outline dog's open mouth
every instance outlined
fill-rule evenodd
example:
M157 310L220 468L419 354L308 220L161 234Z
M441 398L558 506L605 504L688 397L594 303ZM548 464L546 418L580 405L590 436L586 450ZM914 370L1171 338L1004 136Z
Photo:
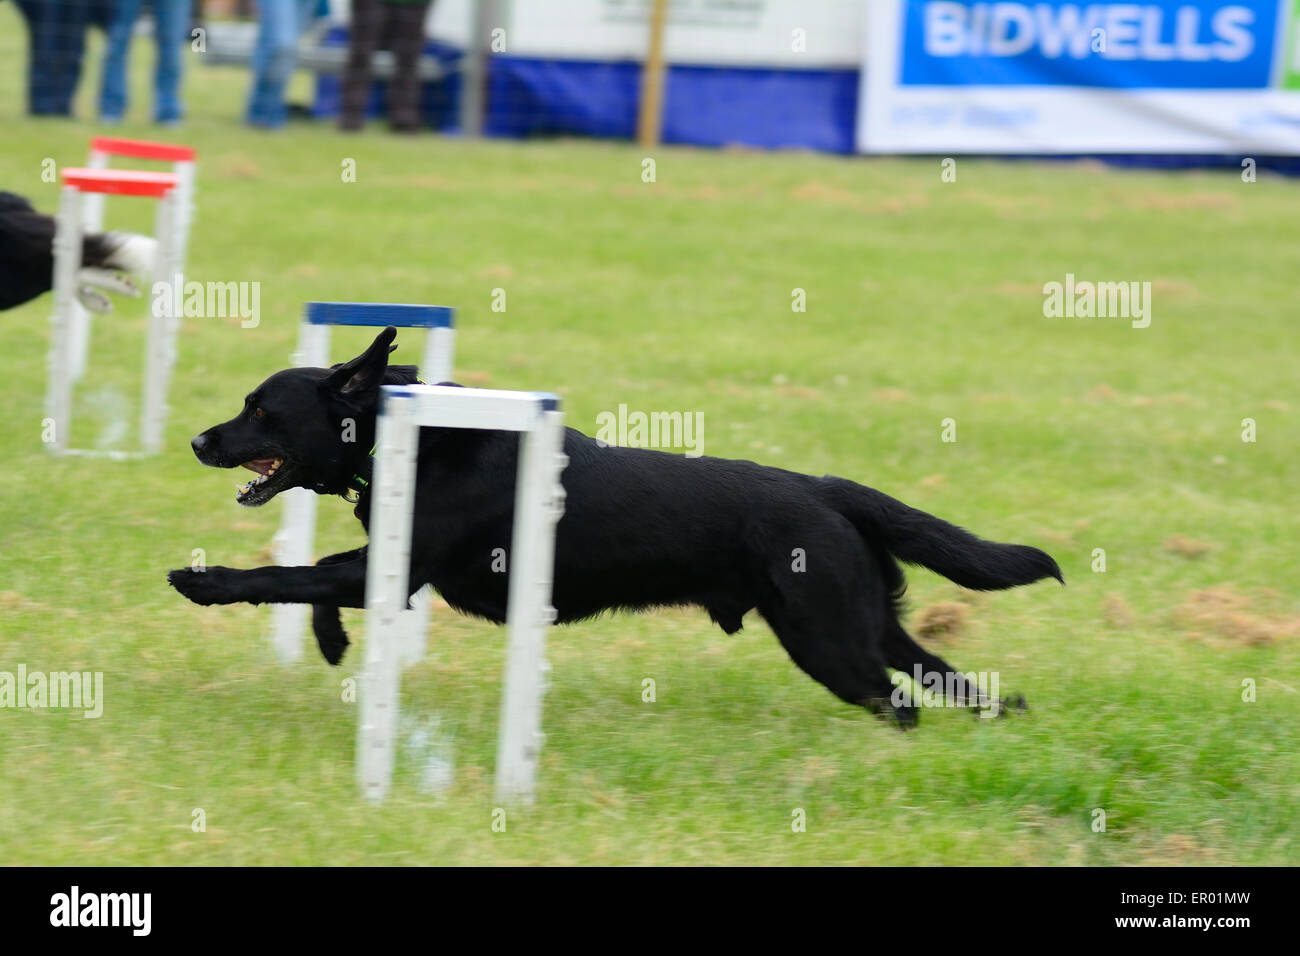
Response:
M237 487L236 501L242 505L257 506L264 504L281 491L289 486L289 477L293 468L284 458L264 458L245 462L241 466L257 473L257 478Z

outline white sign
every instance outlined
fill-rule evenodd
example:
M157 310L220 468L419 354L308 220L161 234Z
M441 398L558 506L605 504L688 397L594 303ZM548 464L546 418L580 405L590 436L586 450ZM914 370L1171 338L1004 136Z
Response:
M863 0L670 0L665 30L665 57L669 63L797 68L852 68L861 61ZM606 60L643 60L648 46L650 0L527 0L512 4L506 34L506 54L530 57Z
M1300 155L1300 89L1290 0L1149 0L1145 3L1063 2L977 2L973 0L869 0L858 124L858 149L865 152L963 153L1176 153Z

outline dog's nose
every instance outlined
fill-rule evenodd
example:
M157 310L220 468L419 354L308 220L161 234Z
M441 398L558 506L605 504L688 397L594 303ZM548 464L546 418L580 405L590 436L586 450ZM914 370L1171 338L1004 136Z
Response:
M208 445L209 440L206 434L201 434L192 439L191 444L193 450L196 455L201 455Z

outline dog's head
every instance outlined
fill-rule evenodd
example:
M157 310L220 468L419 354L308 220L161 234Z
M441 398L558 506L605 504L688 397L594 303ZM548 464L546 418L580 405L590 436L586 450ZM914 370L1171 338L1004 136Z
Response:
M322 494L344 494L372 448L380 385L416 382L415 366L388 366L388 356L397 330L388 326L359 357L330 369L300 368L284 370L269 377L245 398L243 410L230 421L211 427L192 440L193 451L202 464L222 468L245 467L257 476L237 490L236 501L245 506L260 506L288 487L305 487Z

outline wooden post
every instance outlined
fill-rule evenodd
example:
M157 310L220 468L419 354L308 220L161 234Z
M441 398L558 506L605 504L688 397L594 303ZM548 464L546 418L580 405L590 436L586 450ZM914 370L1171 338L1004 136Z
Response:
M490 56L491 31L501 25L497 16L497 3L493 0L475 0L471 34L463 56L461 77L462 85L460 108L461 132L465 137L480 137L483 130Z
M638 143L646 148L659 145L661 133L665 71L664 56L664 38L668 0L652 0L651 14L649 26L649 44L642 77L640 110L638 124Z

